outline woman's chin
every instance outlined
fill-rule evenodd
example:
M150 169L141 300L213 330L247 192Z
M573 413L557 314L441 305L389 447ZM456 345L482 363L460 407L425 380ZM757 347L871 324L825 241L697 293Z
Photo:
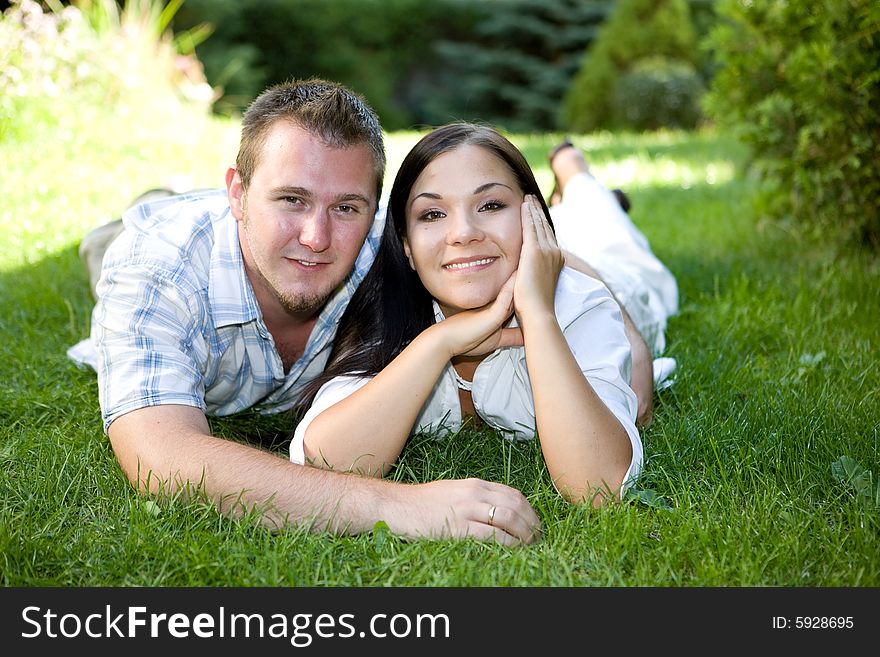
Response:
M443 311L445 316L447 316L468 310L473 310L481 308L493 302L497 296L497 295L488 295L475 297L471 296L461 299L447 299L445 300L437 299L438 303Z

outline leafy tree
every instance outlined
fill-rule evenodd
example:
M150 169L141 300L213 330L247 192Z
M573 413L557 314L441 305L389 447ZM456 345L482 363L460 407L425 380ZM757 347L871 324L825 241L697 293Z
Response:
M710 43L718 59L718 70L706 101L709 112L753 148L755 167L769 184L765 207L776 217L792 217L822 232L837 231L842 235L880 249L880 42L880 4L873 0L788 0L751 0L747 3L724 0L718 10L725 20L713 30Z
M469 15L456 10L463 6L458 0L206 0L187 0L177 22L183 27L206 20L213 24L214 34L197 49L211 84L223 86L226 92L226 109L236 111L241 109L266 86L293 77L326 77L340 82L365 96L388 129L407 127L419 113L412 106L413 97L405 93L404 84L414 76L414 69L429 72L439 67L431 46L437 34L457 34Z

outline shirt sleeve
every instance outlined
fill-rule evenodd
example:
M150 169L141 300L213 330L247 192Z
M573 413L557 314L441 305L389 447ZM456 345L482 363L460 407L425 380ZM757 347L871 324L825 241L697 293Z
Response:
M578 364L591 386L627 432L632 448L632 458L620 490L621 496L640 473L643 462L643 445L635 423L638 407L637 397L629 385L631 369L631 348L625 334L620 307L605 286L591 278L566 268L560 278L560 288L557 294L557 314L563 333Z
M289 448L290 452L290 460L294 463L305 464L304 448L304 439L307 428L316 417L329 408L356 392L372 379L372 377L340 376L330 380L321 387L315 397L311 406L297 426Z
M99 285L97 302L92 320L92 337L96 346L99 395L105 433L115 418L139 408L169 404L185 405L206 410L204 376L208 356L201 327L210 321L205 304L181 275L156 260L136 260L105 270Z

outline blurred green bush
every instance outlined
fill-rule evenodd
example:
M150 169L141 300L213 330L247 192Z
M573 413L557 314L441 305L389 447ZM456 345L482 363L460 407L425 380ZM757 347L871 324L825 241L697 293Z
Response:
M174 20L175 29L185 29L206 21L212 25L214 34L196 49L212 85L222 88L223 94L214 108L221 113L239 113L264 87L292 78L323 77L339 81L366 97L388 129L405 127L417 119L406 90L423 72L438 65L433 43L440 38L469 32L476 15L463 0L186 0ZM425 86L424 93L444 94L447 90Z
M0 140L28 139L38 132L61 130L72 140L76 138L79 126L88 123L96 108L113 107L119 119L118 124L140 129L185 112L205 116L210 110L214 92L207 83L195 58L180 53L167 27L164 3L159 0L127 0L121 8L114 0L94 0L66 6L54 2L54 10L46 10L34 0L16 0L4 11L0 20Z
M619 0L593 42L584 54L581 65L566 93L560 115L560 125L567 131L588 132L600 129L658 127L665 125L695 125L699 110L699 76L697 72L700 62L697 34L691 19L690 6L686 0ZM629 104L637 106L624 110Z
M472 3L481 12L471 32L456 39L445 38L436 45L442 57L439 76L454 82L445 86L451 93L432 100L431 108L441 122L455 118L476 118L519 132L556 130L561 100L580 64L584 49L590 44L614 5L613 0L504 0Z
M636 61L631 68L616 81L610 103L611 115L622 125L635 130L652 130L664 127L687 129L695 128L701 120L700 102L706 88L697 70L691 63L659 57L650 57Z
M880 249L880 4L875 0L791 0L782 3L775 0L723 0L718 9L723 19L712 32L709 44L717 57L718 69L706 99L706 108L717 121L732 130L753 149L754 165L768 184L761 201L770 215L794 221L828 238L832 234Z

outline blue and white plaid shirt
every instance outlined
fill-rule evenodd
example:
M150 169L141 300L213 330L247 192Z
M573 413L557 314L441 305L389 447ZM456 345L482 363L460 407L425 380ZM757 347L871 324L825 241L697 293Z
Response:
M170 404L195 406L212 415L229 415L253 407L260 412L273 413L291 409L299 391L325 368L339 320L356 288L374 261L384 222L384 207L380 207L368 236L356 260L353 271L330 298L320 314L302 355L286 374L245 273L235 219L230 212L225 190L209 190L163 199L131 208L123 217L125 230L107 250L97 291L98 301L92 316L91 342L96 351L100 401L105 431L118 416L143 407Z

